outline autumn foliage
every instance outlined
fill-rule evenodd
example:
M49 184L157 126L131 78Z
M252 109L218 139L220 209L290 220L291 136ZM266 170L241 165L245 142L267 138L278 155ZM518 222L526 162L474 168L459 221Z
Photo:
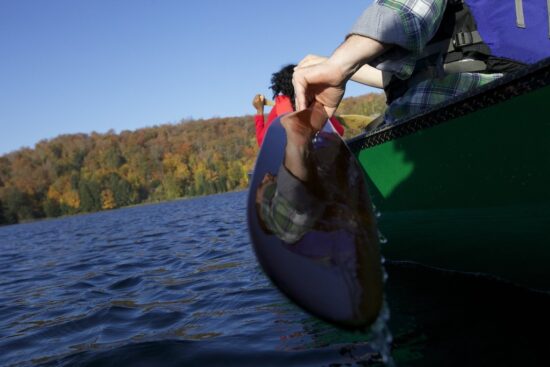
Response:
M131 131L85 134L64 135L37 143L33 149L24 148L0 157L0 224L15 223L36 218L51 217L116 208L139 203L218 193L246 188L248 183L248 172L252 170L257 151L253 120L252 116L187 121ZM367 95L342 101L341 110L345 113L377 114L384 109L384 98L379 95Z

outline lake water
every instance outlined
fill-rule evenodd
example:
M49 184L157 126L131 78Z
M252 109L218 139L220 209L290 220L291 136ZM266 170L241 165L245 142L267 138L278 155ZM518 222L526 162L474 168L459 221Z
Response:
M0 366L47 365L52 366L380 366L370 335L342 331L310 316L287 301L269 282L257 264L249 242L245 216L246 191L24 224L0 228ZM391 314L389 325L393 335L393 356L398 366L549 366L550 295L530 291L480 276L444 272L412 265L388 263L386 269L390 275L385 289Z

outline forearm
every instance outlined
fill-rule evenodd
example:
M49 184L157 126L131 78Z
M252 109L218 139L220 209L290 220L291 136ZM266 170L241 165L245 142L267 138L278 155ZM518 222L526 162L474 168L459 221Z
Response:
M351 80L359 83L378 88L384 88L384 80L389 78L383 75L383 72L367 64L366 64L361 67L351 76ZM310 54L301 60L298 66L303 67L316 65L326 61L329 58L318 55Z
M351 80L366 85L377 88L384 88L385 84L389 79L389 73L384 72L369 65L366 64L361 67L351 76Z
M292 175L298 179L303 182L307 182L309 177L308 173L307 158L308 153L308 148L304 146L295 146L288 143L285 148L284 166Z
M382 77L382 73L378 74L376 69L370 67L360 71L361 67L367 63L380 55L387 50L389 46L373 39L364 36L356 35L351 35L337 48L327 61L337 66L346 80L352 78L353 75L359 72L358 79L361 80L373 82L381 85Z

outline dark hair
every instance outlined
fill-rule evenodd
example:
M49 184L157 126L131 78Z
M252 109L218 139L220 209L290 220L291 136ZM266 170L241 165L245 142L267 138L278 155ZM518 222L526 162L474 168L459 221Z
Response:
M295 99L294 89L292 83L292 78L294 70L296 66L295 64L290 64L281 68L281 70L277 72L272 74L271 83L270 87L273 91L273 98L280 94L282 94L289 97L293 104Z

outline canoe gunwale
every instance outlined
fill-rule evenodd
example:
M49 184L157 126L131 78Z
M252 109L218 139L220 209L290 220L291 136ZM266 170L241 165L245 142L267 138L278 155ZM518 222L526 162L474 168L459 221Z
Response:
M536 64L527 67L517 72L505 76L493 82L439 104L433 108L414 116L399 121L389 126L383 126L372 131L367 132L347 140L347 144L353 153L357 154L362 150L394 140L463 116L510 99L550 85L550 57Z

